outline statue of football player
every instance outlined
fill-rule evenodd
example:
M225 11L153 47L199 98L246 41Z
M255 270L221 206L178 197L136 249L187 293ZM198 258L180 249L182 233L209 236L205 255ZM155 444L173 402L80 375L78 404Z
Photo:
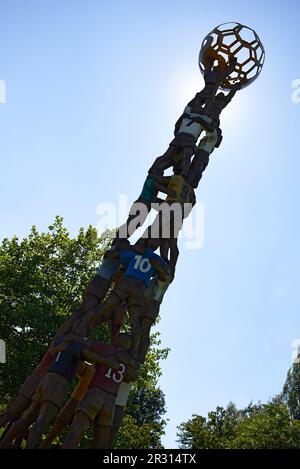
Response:
M144 299L144 292L152 277L157 275L164 281L166 271L169 267L154 251L158 246L158 241L150 239L140 239L131 249L122 251L119 257L120 263L124 266L125 270L121 279L112 291L108 299L98 306L82 320L81 324L75 332L83 336L88 334L91 329L104 322L111 320L111 316L114 308L126 300L131 327L131 331L133 339L133 347L131 353L137 359L140 337L140 320Z
M96 370L87 392L77 408L68 434L63 444L63 448L77 448L87 429L91 420L99 429L97 437L99 448L107 448L110 430L113 419L113 413L117 394L121 383L126 376L128 366L133 367L134 361L130 353L131 348L133 343L131 335L125 333L121 333L116 340L116 345L104 344L98 344L97 349L98 354L105 356L109 355L114 358L118 362L118 366L110 366L106 364L100 364L96 366Z
M58 344L64 336L64 331L66 334L70 330L71 324L66 320L62 327L58 331L54 340L48 350L44 355L41 361L30 376L26 380L22 386L14 402L5 412L0 415L0 427L2 427L20 418L24 411L29 408L32 402L32 399L38 385L45 374L47 373L48 369L55 357L55 344ZM96 277L99 277L98 288L102 281L102 293L103 295L104 287L105 277L110 277L109 282L111 283L115 273L120 268L120 263L106 257L101 265ZM111 341L113 343L120 330L125 318L126 312L126 302L121 305L118 305L112 315L111 322L112 333L111 331ZM0 438L3 439L9 428L7 428ZM93 303L89 300L89 306L92 307ZM101 294L101 289L96 292ZM97 298L93 293L92 298ZM104 288L107 289L107 283Z
M241 82L232 87L228 94L225 95L223 92L218 93L210 105L203 108L202 115L198 113L195 119L200 123L203 118L206 121L201 123L206 129L206 135L201 140L195 151L195 155L191 164L190 167L187 178L188 183L194 188L196 188L209 161L209 157L213 150L221 145L222 137L222 133L220 127L220 115L224 108L228 105L235 95L238 90L241 89Z
M170 275L169 279L164 282L155 277L151 280L145 292L145 300L141 320L141 338L139 352L138 364L130 378L135 379L140 365L144 362L150 343L150 330L157 319L162 301L167 290L173 278ZM127 382L123 381L120 386L115 403L114 416L108 439L108 448L112 448L113 441L119 429L127 403L128 397L134 381ZM93 448L100 448L100 438L104 430L94 424L94 433Z
M127 302L125 301L122 303L117 305L113 311L112 313L111 320L111 344L113 344L114 345L120 333L122 327L125 321L127 310Z
M117 239L113 244L106 252L95 276L90 282L85 292L82 303L70 318L66 321L61 329L60 339L67 333L71 331L79 321L81 321L85 314L92 309L102 301L118 274L120 268L120 264L118 261L118 256L122 250L130 247L130 242L126 239Z
M201 52L201 57L204 68L203 76L205 84L205 86L202 92L203 96L201 96L201 91L199 98L194 101L195 108L192 105L192 112L196 111L205 106L209 106L212 102L221 84L235 69L237 62L237 57L230 55L227 63L224 57L212 48L213 37L209 36L207 41Z
M187 177L192 157L195 151L195 146L200 136L203 131L214 132L215 128L210 118L204 114L203 109L211 106L221 82L232 73L236 66L237 61L236 57L230 56L228 65L222 56L218 55L217 66L213 66L216 58L209 55L211 49L211 43L207 43L207 50L206 68L204 74L205 87L201 92L197 93L195 97L189 102L181 116L175 124L175 137L171 142L166 152L155 160L149 171L150 176L175 165L176 156L181 155L182 161L182 176Z
M152 224L147 229L143 237L158 239L160 250L160 254L163 260L169 264L174 275L179 252L178 247L178 236L183 224L184 218L188 216L196 202L196 198L194 190L182 175L174 175L169 178L168 188L172 189L173 195L169 196L164 200L158 199L160 205L158 210L158 214Z
M51 364L46 374L41 380L35 392L31 406L23 414L12 426L1 443L0 448L6 448L11 447L14 439L22 432L34 422L34 425L30 428L27 443L27 448L32 449L37 447L43 433L54 420L65 402L67 394L70 388L70 383L75 376L81 359L86 360L91 363L100 363L115 367L117 365L116 360L109 357L103 357L86 347L81 343L72 343L68 344L64 342L56 347L61 349L57 354L55 359ZM37 408L39 409L37 420L35 417Z
M69 425L70 425L74 416L75 409L78 407L79 402L83 399L92 380L96 369L94 365L86 362L80 362L80 366L77 375L79 381L77 385L70 398L60 411L52 428L51 431L45 440L43 440L40 446L41 449L46 449L50 447L54 439L61 434L62 431Z
M0 415L0 428L8 424L6 423L12 422L19 418L26 409L30 406L32 402L32 398L38 385L43 377L47 372L48 369L55 357L55 350L50 347L48 351L44 355L42 359L31 375L28 377L22 386L15 400L11 406L5 412ZM2 434L2 439L4 436Z
M160 310L160 306L163 300L164 296L172 281L173 277L171 275L162 282L157 276L152 279L145 292L145 300L141 320L141 337L139 351L139 358L138 360L139 364L144 363L145 359L150 343L150 332L151 328L157 319Z
M194 189L197 188L202 177L203 173L207 166L209 162L209 158L214 149L220 145L222 139L221 130L219 128L219 142L215 143L215 138L212 132L209 137L208 134L200 140L200 142L197 146L194 157L189 170L187 178L187 181Z
M140 365L144 362L150 343L150 329L157 319L162 301L167 290L173 278L170 274L169 278L164 281L159 280L157 276L152 278L145 292L145 299L141 319L141 337L137 364L131 375L132 381L136 378ZM133 381L128 382L122 381L116 398L113 421L110 429L107 448L112 448L113 441L120 426L126 406L130 390L133 384ZM101 448L100 442L104 429L97 425L97 420L94 423L94 433L93 448Z
M130 391L132 387L134 381L126 382L124 379L120 384L117 396L115 402L114 410L113 415L113 420L109 430L109 435L107 443L107 448L112 448L114 439L120 427L126 407ZM101 421L94 421L94 436L92 446L95 450L101 448L102 442L102 436L105 429L104 429Z
M101 302L107 292L119 270L120 264L116 259L115 253L124 249L128 247L129 243L127 240L123 239L118 241L118 243L113 245L104 255L103 259L95 276L91 281L88 286L85 292L83 301L80 306L80 310L85 313Z
M143 225L147 217L151 210L153 204L157 201L158 193L161 192L170 196L174 195L172 189L168 188L169 177L165 177L162 175L163 171L160 172L162 174L148 175L145 182L141 193L137 200L132 204L127 221L118 229L116 236L118 238L129 238L139 227Z

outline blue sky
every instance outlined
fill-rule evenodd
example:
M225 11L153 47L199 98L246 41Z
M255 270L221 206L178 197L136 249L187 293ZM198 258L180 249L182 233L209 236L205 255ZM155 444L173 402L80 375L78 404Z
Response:
M80 226L97 225L96 206L102 202L117 202L119 194L126 194L131 202L139 193L146 173L154 158L163 153L172 137L173 127L184 106L203 85L196 58L202 39L214 26L227 21L237 21L255 28L266 48L266 61L262 74L255 83L238 93L233 102L224 112L222 123L224 139L220 148L214 154L197 192L198 201L205 206L205 241L201 250L181 250L176 279L168 292L162 308L161 332L164 345L171 347L170 356L164 364L161 385L167 400L169 424L164 442L167 447L175 447L176 426L194 413L205 414L217 405L226 405L230 399L242 407L252 399L265 401L280 390L291 362L291 342L300 336L299 315L299 171L299 130L300 106L291 101L292 81L300 77L299 52L299 8L296 1L286 1L280 5L270 1L236 2L210 2L168 0L116 1L112 3L88 0L2 1L0 23L0 79L6 80L7 102L0 105L0 156L1 160L0 201L0 237L26 236L32 224L44 231L57 214L62 215L68 228L75 235Z

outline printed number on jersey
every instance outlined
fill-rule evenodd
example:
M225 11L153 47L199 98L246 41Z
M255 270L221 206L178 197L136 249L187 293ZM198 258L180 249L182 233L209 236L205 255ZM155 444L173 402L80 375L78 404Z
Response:
M150 265L149 259L145 258L144 259L141 255L137 255L133 258L135 259L135 263L133 267L134 269L138 270L143 273L147 273L151 268L151 263Z
M106 377L113 380L114 382L118 383L122 382L126 368L124 364L121 363L118 371L113 373L112 371L114 371L110 367L105 375L105 377Z

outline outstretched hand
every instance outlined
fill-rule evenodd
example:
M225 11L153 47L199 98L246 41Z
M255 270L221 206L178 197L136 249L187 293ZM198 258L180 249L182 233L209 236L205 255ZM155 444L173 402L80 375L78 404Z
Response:
M241 89L242 85L242 84L241 82L237 82L237 83L233 85L231 89L235 91L237 91Z

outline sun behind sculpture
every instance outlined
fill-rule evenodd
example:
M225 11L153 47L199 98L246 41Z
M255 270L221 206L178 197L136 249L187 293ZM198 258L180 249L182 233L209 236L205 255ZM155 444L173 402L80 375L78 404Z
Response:
M203 40L199 56L199 64L201 72L204 73L208 57L217 59L224 58L224 65L228 62L229 58L233 56L237 58L237 63L233 72L221 84L221 88L227 90L233 87L236 83L240 83L243 89L256 79L260 73L264 63L265 55L265 51L259 37L255 31L247 26L237 23L223 23L212 30Z

